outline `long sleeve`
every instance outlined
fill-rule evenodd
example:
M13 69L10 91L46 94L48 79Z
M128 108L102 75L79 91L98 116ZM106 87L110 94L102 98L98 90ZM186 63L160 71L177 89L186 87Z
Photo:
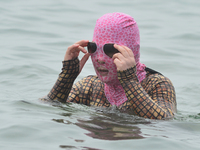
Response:
M154 119L160 119L169 118L173 117L175 112L176 112L176 100L174 88L170 80L167 78L163 76L158 74L154 74L147 77L144 82L144 89L142 86L139 82L136 75L136 67L132 67L124 71L118 71L118 78L125 92L128 99L125 103L119 106L119 109L125 110L129 109L133 110L136 115L147 118Z
M62 62L63 64L62 72L60 73L58 78L56 82L51 90L47 95L48 99L53 100L57 100L61 102L66 102L67 98L72 87L74 81L78 75L79 73L79 62L78 58L76 58L72 60L64 61Z

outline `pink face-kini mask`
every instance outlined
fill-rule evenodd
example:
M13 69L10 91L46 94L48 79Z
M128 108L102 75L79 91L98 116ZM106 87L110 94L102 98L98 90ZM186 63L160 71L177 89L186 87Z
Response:
M124 45L128 47L133 51L136 63L137 72L137 76L140 82L145 78L146 74L145 70L145 65L140 63L139 58L140 60L140 41L139 30L137 25L135 21L131 16L121 13L109 13L111 14L106 14L97 20L96 25L94 31L93 40L96 44L97 45L97 49L91 56L92 61L97 75L99 79L103 82L104 82L104 90L106 97L111 104L114 105L118 106L123 103L127 100L127 98L123 89L123 88L120 83L117 76L117 68L112 59L104 53L103 48L104 44L109 43L115 43L119 45Z

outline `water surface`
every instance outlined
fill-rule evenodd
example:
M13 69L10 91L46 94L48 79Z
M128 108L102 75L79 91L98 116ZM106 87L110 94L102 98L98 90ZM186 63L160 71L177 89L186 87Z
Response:
M200 148L200 104L199 100L200 82L199 78L200 70L199 53L200 45L200 23L199 19L200 15L200 1L196 0L159 1L137 0L112 1L98 0L95 1L89 0L82 1L78 0L71 1L57 0L32 1L18 0L0 0L0 12L1 16L0 33L0 53L0 114L0 149L42 149L84 149L88 150L97 149L113 150L120 149L155 149L163 150L174 149L193 149L195 150ZM118 112L114 107L106 109L102 109L73 104L59 105L61 104L46 104L42 103L37 99L47 94L55 82L61 69L64 56L67 47L77 41L84 39L92 40L93 31L96 20L104 14L112 12L124 12L134 17L138 24L141 36L141 62L165 75L170 78L174 85L176 90L178 111L174 119L165 121L150 120ZM89 59L76 81L88 75L95 74L91 61Z

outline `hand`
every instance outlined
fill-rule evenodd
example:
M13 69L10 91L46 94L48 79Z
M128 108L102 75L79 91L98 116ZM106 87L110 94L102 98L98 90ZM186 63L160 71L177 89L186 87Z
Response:
M124 71L122 70L126 70L136 65L136 64L133 52L132 51L132 50L125 46L121 46L116 44L114 44L114 47L120 51L122 53L118 53L114 54L112 58L117 68L117 70Z
M78 42L77 42L74 44L68 47L68 48L65 54L64 59L65 61L74 59L79 56L80 51L81 51L85 54L82 58L80 62L80 66L79 73L80 73L83 67L88 59L90 55L84 48L85 47L86 47L89 41L87 40L82 40Z

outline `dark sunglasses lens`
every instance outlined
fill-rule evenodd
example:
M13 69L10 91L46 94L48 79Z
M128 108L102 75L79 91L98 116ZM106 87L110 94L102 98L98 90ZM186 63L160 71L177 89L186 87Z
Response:
M112 58L115 53L119 53L119 52L115 47L114 49L114 44L105 44L104 47L104 53L111 58Z
M96 43L92 42L88 42L87 48L89 53L94 53L95 52L97 48Z

